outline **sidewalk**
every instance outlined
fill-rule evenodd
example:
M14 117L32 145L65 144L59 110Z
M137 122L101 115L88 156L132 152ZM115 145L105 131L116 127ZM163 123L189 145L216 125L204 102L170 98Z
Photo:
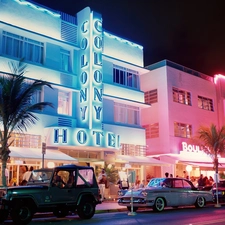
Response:
M112 212L118 212L127 211L127 207L123 206L119 206L116 200L115 201L111 200L111 201L109 200L107 200L103 202L102 203L97 205L96 208L96 213Z

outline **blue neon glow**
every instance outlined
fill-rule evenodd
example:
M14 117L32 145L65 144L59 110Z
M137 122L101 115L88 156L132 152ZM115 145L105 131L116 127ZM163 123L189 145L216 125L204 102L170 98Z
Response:
M113 38L122 42L122 43L126 43L134 47L138 47L139 49L143 50L143 46L136 44L120 37L114 35L106 32L104 30L104 35L109 37L112 38Z
M25 5L33 8L42 12L45 12L55 17L60 17L60 14L56 13L44 8L42 8L39 6L32 4L32 3L21 0L13 0L16 2L22 5Z

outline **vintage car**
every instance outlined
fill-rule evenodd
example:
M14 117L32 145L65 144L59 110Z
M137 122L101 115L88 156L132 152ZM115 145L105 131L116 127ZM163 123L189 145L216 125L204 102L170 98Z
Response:
M140 208L153 208L153 210L159 212L163 211L165 207L172 207L176 208L182 206L195 205L196 208L200 208L204 207L207 202L213 202L213 196L211 191L201 191L196 188L192 183L192 182L186 179L180 178L153 178L148 184L145 188L131 189L122 196L118 196L118 204L122 206L126 206L129 211L133 210L134 212Z
M220 203L225 203L225 180L220 180L217 187L218 189L218 199ZM217 196L216 189L216 183L214 183L212 187L212 190L213 198L215 202L217 201L217 197L216 194Z

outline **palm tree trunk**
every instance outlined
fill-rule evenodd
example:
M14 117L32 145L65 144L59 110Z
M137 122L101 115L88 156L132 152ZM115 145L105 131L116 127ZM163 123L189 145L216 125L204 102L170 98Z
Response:
M6 181L5 171L6 169L7 161L3 160L2 161L2 166L1 170L2 176L2 186L6 187L7 186Z

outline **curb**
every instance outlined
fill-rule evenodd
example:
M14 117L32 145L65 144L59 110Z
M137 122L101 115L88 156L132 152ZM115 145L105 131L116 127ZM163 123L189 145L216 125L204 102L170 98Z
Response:
M95 214L108 213L119 212L123 212L128 211L125 207L124 209L120 208L122 209L110 209L100 210L96 210Z
M107 213L120 212L124 212L129 211L125 208L120 208L122 209L105 209L97 210L96 209L95 214ZM52 212L47 213L49 212L45 213L35 213L33 217L34 218L40 218L47 217L45 218L51 217L55 217Z

